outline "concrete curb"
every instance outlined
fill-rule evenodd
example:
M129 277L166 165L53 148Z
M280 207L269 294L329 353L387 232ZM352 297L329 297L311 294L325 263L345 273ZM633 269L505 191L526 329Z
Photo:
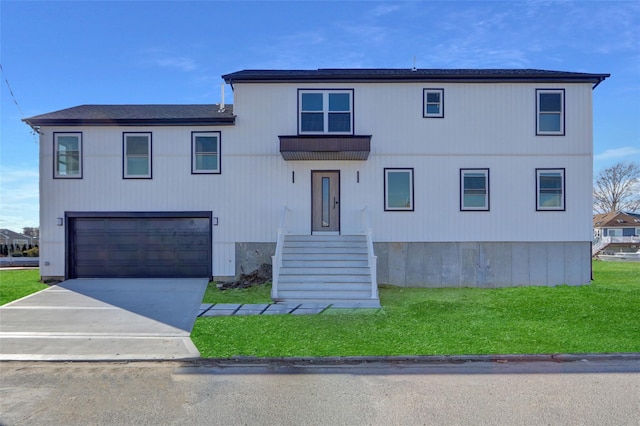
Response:
M401 365L405 366L457 364L480 362L487 363L513 363L544 362L555 363L613 361L640 361L640 353L608 353L604 354L517 354L495 355L456 355L434 356L382 356L376 357L358 356L336 357L276 357L272 358L250 357L216 358L204 358L192 362L207 366L268 366L289 365L308 366L312 365L320 366L352 365L357 366L383 364L390 365Z

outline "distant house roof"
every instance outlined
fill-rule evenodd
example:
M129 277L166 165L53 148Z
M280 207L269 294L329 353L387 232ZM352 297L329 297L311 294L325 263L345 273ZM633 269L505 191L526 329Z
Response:
M0 229L0 243L5 244L11 244L15 240L24 240L29 241L38 240L38 238L33 238L20 233L18 233L8 229Z
M372 82L387 81L391 82L416 81L454 81L477 82L513 81L524 82L588 82L597 85L611 74L598 74L530 69L318 69L316 70L245 70L223 75L222 78L229 84L240 82L248 83L269 82L305 82L338 81L351 82L355 81Z
M593 220L593 228L625 227L640 228L640 214L619 211L617 212L611 212L603 214L594 215Z
M82 105L24 119L27 124L34 126L76 125L120 125L124 126L139 125L232 125L235 121L232 105L225 105L221 112L219 104L197 104L195 105Z

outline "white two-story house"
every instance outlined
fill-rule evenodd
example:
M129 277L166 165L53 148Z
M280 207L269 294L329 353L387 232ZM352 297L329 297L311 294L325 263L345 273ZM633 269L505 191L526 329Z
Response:
M253 270L262 263L274 263L274 299L341 298L330 292L345 289L344 298L377 300L377 284L437 287L493 287L527 285L585 284L590 281L592 226L592 90L610 75L537 70L395 69L321 69L317 70L245 70L222 76L235 95L231 105L84 105L25 119L40 131L41 276L46 277L228 277Z

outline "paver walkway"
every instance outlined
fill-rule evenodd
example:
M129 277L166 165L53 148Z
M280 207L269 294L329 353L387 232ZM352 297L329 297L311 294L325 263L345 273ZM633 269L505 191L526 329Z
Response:
M330 307L344 309L357 309L361 307L356 304L345 303L337 304L293 303L254 304L239 304L220 303L216 304L202 304L197 317L228 316L267 315L284 315L288 314L295 315L312 315L321 313Z

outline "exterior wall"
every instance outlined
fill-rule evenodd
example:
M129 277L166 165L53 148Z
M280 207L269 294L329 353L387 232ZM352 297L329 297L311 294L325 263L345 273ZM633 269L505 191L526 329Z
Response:
M232 276L262 262L276 238L276 232L285 203L289 208L287 231L292 234L311 233L311 170L339 170L341 187L341 234L363 233L362 208L369 206L376 245L382 252L392 250L396 243L410 247L414 243L447 249L446 243L455 243L455 251L467 253L467 244L480 253L495 252L494 245L527 243L530 251L537 244L589 244L592 238L591 189L592 175L591 84L432 83L284 84L236 84L234 95L235 126L205 127L48 127L41 138L41 276L64 276L65 226L56 226L56 219L71 211L211 211L219 225L213 227L213 276ZM279 152L279 135L297 134L297 88L353 88L355 135L372 135L370 157L365 161L284 161ZM535 88L565 88L565 136L535 136ZM83 131L83 179L53 179L53 132ZM152 131L152 179L122 179L122 132ZM459 207L459 168L490 168L490 212L460 212ZM385 167L414 168L415 212L384 212L384 171ZM565 168L566 211L536 212L535 168ZM191 131L221 131L221 174L191 175ZM444 118L422 118L422 88L444 88ZM394 278L400 274L388 272L388 283L403 285L419 285L419 280ZM522 257L511 254L512 265ZM531 265L526 273L535 273Z
M590 242L491 242L459 243L455 242L439 243L423 243L376 243L373 248L378 257L377 275L379 283L389 283L405 287L477 287L482 288L505 287L529 285L544 286L564 284L573 285L580 285L589 283L591 279L591 259Z

